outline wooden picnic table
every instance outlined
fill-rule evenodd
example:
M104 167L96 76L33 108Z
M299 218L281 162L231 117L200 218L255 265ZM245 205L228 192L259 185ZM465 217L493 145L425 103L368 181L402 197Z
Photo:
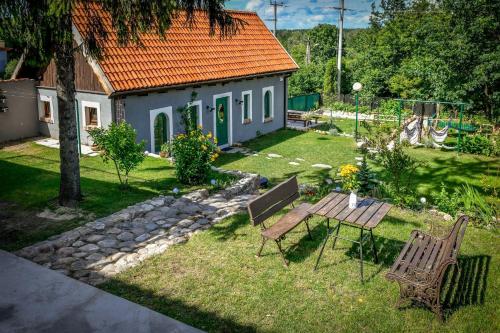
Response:
M336 242L338 238L359 244L361 281L363 282L363 245L364 237L370 237L375 263L379 263L372 230L376 228L392 207L390 204L370 198L358 198L358 202L357 207L353 209L349 208L349 195L338 192L332 192L311 207L308 211L311 214L325 217L327 222L327 235L323 242L314 270L317 270L321 258L328 239L332 236L334 240L332 250L334 249ZM353 240L339 236L339 232L341 225L353 227L360 229L360 235L359 240ZM336 220L337 224L334 228L330 228L330 219Z

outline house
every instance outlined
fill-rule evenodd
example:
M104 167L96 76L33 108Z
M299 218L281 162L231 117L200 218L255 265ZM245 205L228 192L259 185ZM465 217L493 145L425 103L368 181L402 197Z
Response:
M233 16L244 20L247 24L238 34L229 38L222 39L216 34L210 37L207 17L203 11L195 12L195 24L188 28L182 15L174 20L164 39L153 33L142 35L143 48L134 45L118 46L109 15L96 5L92 9L104 19L109 38L104 43L102 60L94 61L80 52L76 55L75 83L81 142L85 144L91 143L86 130L93 127L107 127L110 123L125 120L136 129L138 140L146 140L148 151L158 153L161 145L183 130L180 114L177 110L189 103L194 107L198 124L202 126L204 131L213 133L222 148L286 126L287 92L287 77L299 67L293 60L255 12L231 11ZM37 90L40 121L42 134L58 138L55 64L53 60L44 72ZM75 42L79 44L89 27L84 11L78 8L74 15L73 29Z

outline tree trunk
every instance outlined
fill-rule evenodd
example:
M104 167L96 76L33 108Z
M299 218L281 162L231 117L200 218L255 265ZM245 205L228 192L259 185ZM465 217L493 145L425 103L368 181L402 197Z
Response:
M60 149L60 171L61 177L60 181L59 204L63 206L71 207L75 207L81 198L79 157L76 119L75 108L75 93L74 72L75 68L72 31L71 10L67 14L61 17L59 28L64 37L60 44L55 47L56 81L58 108L59 133Z

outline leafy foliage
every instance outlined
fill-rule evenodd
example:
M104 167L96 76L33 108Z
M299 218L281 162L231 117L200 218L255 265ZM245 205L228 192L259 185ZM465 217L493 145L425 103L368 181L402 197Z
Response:
M449 193L445 185L441 182L441 188L440 192L435 192L431 194L433 202L437 207L440 211L450 214L452 216L456 216L458 213L462 203L461 194L459 189L457 188L451 193Z
M181 116L181 122L183 126L185 134L193 130L196 130L197 126L197 122L196 119L193 119L193 115L194 107L191 103L197 98L198 95L194 90L191 95L191 97L190 102L183 106L184 107L178 107L177 112L179 112Z
M465 136L461 148L462 152L481 155L489 156L493 156L498 154L495 143L491 141L488 137L478 134L477 135Z
M118 124L112 123L107 129L99 128L90 129L89 133L95 145L99 147L104 163L111 161L114 163L119 180L122 185L128 186L128 176L130 171L138 167L143 161L145 157L144 153L145 144L143 140L141 143L136 143L136 132L129 123L123 122Z
M190 131L186 134L180 134L175 137L172 144L172 150L177 179L184 184L194 185L203 183L206 179L210 172L212 164L218 157L219 149L216 144L216 139L212 140L212 133L204 135L200 127Z

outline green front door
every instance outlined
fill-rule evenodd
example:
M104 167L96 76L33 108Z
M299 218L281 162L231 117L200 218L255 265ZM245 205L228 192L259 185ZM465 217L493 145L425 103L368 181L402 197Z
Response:
M159 153L161 149L162 144L168 142L169 135L168 132L168 120L165 114L161 113L156 116L156 117L154 121L154 151L151 153Z
M228 123L229 107L228 103L229 97L216 98L216 110L213 112L216 112L216 132L218 144L219 146L228 144Z
M198 107L200 106L196 105L191 105L190 108L190 116L191 124L192 128L189 130L196 130L198 122L198 111L199 113Z

